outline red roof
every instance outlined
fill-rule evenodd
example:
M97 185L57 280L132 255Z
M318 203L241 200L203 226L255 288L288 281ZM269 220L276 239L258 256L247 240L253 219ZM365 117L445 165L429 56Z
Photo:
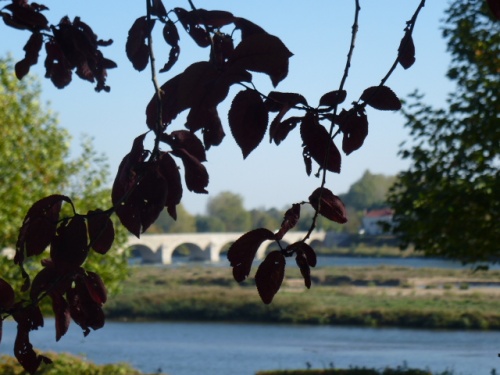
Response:
M387 216L391 216L394 214L394 210L393 210L389 208L385 208L383 209L372 210L367 212L366 211L365 217L369 217L376 218Z

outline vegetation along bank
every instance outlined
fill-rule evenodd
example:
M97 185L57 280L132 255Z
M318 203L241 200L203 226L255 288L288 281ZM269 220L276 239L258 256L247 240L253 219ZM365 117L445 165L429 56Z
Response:
M349 325L380 327L384 326L428 328L467 329L500 329L500 289L497 284L500 279L500 271L477 272L449 269L417 269L400 267L352 268L320 268L313 271L313 284L310 290L305 288L298 269L288 269L283 286L269 306L261 302L252 278L239 285L233 280L230 269L211 267L192 267L166 268L141 266L133 268L132 275L124 284L122 292L110 299L106 307L107 319L124 320L214 321Z

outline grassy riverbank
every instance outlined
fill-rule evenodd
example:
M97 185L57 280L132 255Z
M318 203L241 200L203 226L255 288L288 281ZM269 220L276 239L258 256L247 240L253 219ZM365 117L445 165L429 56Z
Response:
M36 375L123 375L147 375L142 372L135 369L127 363L122 363L98 365L83 358L69 354L42 353L53 361L48 365L42 364L36 373ZM25 375L27 374L13 356L2 355L0 358L0 374L5 375ZM162 375L158 373L156 375Z
M309 290L305 289L297 269L289 268L283 287L270 306L261 302L251 279L240 285L232 280L231 270L226 268L200 268L183 267L175 269L167 269L156 267L135 267L121 294L110 298L106 308L108 319L129 320L235 321L250 322L291 323L438 328L473 329L500 329L500 287L490 287L500 279L500 271L493 271L472 273L468 271L436 269L416 269L396 267L356 268L326 268L313 270L313 287Z
M355 368L351 369L336 369L314 370L315 369L307 370L292 370L262 371L257 373L256 375L453 375L454 371L447 371L435 373L425 370L402 368L398 368L394 369L388 368L380 370L363 368Z

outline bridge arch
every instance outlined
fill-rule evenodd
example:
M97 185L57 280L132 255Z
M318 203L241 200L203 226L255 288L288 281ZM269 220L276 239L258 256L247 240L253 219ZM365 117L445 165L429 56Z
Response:
M172 256L175 250L183 244L194 244L199 249L193 254L202 259L217 262L220 260L220 254L223 248L234 242L245 233L232 232L230 233L190 233L168 234L145 234L138 238L130 236L127 243L127 247L139 245L143 246L143 253L148 255L148 261L152 261L165 264L172 264ZM288 244L301 240L306 234L306 232L288 232L285 238ZM267 248L274 242L270 241L265 241L259 248L256 255L259 259L263 258ZM323 241L325 237L325 232L313 232L310 237L309 242L316 239ZM148 249L152 254L147 253L144 247Z
M157 263L161 262L160 253L151 248L146 245L140 244L136 244L129 246L129 247L132 258L140 258L142 263Z
M177 257L182 257L186 260L191 261L200 261L209 260L207 257L208 252L205 251L195 243L189 242L184 242L173 248L171 256L173 259Z

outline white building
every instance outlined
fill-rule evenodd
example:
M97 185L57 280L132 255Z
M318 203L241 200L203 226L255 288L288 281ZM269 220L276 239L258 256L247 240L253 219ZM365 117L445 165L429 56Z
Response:
M382 208L384 209L379 209L367 211L362 219L362 229L364 232L364 234L371 235L380 235L384 233L382 227L382 223L392 224L393 215L394 211L388 208Z

